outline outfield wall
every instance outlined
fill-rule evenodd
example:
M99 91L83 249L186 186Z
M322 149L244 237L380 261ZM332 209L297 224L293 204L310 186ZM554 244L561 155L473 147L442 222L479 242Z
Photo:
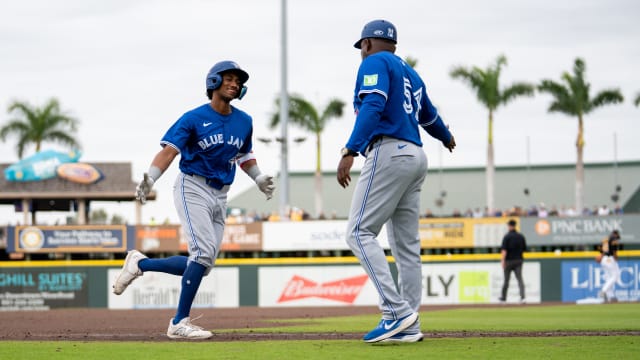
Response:
M488 251L499 248L503 237L507 230L507 219L518 219L519 230L525 235L529 250L566 247L590 249L600 244L615 229L620 230L622 246L631 249L640 249L640 214L579 217L550 217L546 218L528 217L474 218L428 218L419 220L419 237L425 254L432 250L455 249ZM121 253L135 248L146 253L186 253L187 247L180 225L95 225L29 226L7 226L6 231L6 240L0 242L0 249L6 247L6 252L11 255L27 256L41 254L58 254ZM246 224L226 224L221 249L221 253L247 253L251 254L308 251L350 251L345 241L347 220L324 220L318 221L259 222ZM389 249L385 228L381 230L378 239L383 248Z
M276 307L377 305L377 295L371 283L354 257L338 258L220 259L211 274L204 279L194 304L194 308L203 307L225 308L247 306ZM44 310L60 308L164 309L176 307L179 297L180 277L150 272L134 282L121 297L111 294L111 286L122 264L122 260L99 260L95 261L50 261L0 262L0 311L25 310ZM497 303L503 281L498 254L471 255L441 255L423 256L423 304L486 304ZM585 252L580 254L527 253L524 268L527 302L532 303L552 301L572 302L589 297L595 297L604 283L602 269L593 259L595 252ZM621 276L616 287L616 294L620 301L640 301L640 250L620 252ZM516 280L512 277L507 302L519 301Z

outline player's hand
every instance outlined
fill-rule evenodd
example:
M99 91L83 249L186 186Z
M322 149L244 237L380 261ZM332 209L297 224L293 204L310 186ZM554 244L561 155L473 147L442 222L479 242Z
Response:
M149 178L148 173L144 173L143 180L141 180L141 181L136 188L136 198L141 204L145 204L147 195L149 194L154 183L154 179L150 177Z
M448 148L450 152L452 152L456 145L456 143L453 135L451 135L451 138L448 144L444 145Z
M348 186L351 181L350 170L353 164L354 158L353 156L345 156L340 160L337 171L337 180L340 185L344 188Z
M260 191L264 193L266 196L267 200L271 199L273 194L274 189L275 191L275 186L273 182L273 177L269 175L263 174L261 174L255 178L255 181Z

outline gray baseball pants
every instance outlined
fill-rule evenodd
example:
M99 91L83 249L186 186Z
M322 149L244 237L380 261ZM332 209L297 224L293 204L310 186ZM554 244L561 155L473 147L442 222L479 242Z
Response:
M227 193L230 186L226 186L220 190L210 187L204 178L196 175L189 175L180 172L176 179L173 190L174 202L188 245L189 261L194 261L206 267L205 275L210 272L219 253L223 236L226 214Z
M355 188L350 211L347 232L347 243L360 262L379 294L379 305L384 319L396 319L418 311L421 303L422 287L422 266L420 254L421 247L418 229L420 202L420 192L427 173L427 158L422 148L412 143L387 137L383 138L371 146ZM389 243L398 271L398 287L394 281L384 251L376 239L382 227L386 222ZM406 330L408 331L419 330L419 321Z

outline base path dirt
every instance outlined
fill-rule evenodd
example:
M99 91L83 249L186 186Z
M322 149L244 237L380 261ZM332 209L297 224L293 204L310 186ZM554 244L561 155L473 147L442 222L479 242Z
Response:
M55 309L47 311L26 311L4 312L0 313L0 340L30 340L41 341L45 340L108 341L171 341L165 334L169 322L175 310L119 310L97 309ZM325 317L348 316L363 314L379 314L377 307L352 306L354 307L321 307L269 308L247 307L224 309L194 309L191 314L193 318L200 316L194 323L214 332L214 336L209 340L216 341L296 340L360 340L364 333L269 333L259 330L266 327L280 327L292 324L277 321L287 319L313 319ZM536 333L508 332L462 332L449 332L425 333L426 338L434 338L449 337L526 336L617 335L610 332L540 332ZM452 308L447 306L424 306L421 311L437 311ZM250 329L250 332L220 332L228 329ZM625 335L640 335L640 332L621 332Z

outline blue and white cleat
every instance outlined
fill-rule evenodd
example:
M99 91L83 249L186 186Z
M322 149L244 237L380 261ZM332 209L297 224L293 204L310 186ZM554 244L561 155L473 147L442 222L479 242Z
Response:
M395 320L388 320L382 319L379 323L377 327L365 335L363 338L364 341L370 343L378 342L389 338L401 332L406 329L412 325L417 321L419 313L415 312Z

